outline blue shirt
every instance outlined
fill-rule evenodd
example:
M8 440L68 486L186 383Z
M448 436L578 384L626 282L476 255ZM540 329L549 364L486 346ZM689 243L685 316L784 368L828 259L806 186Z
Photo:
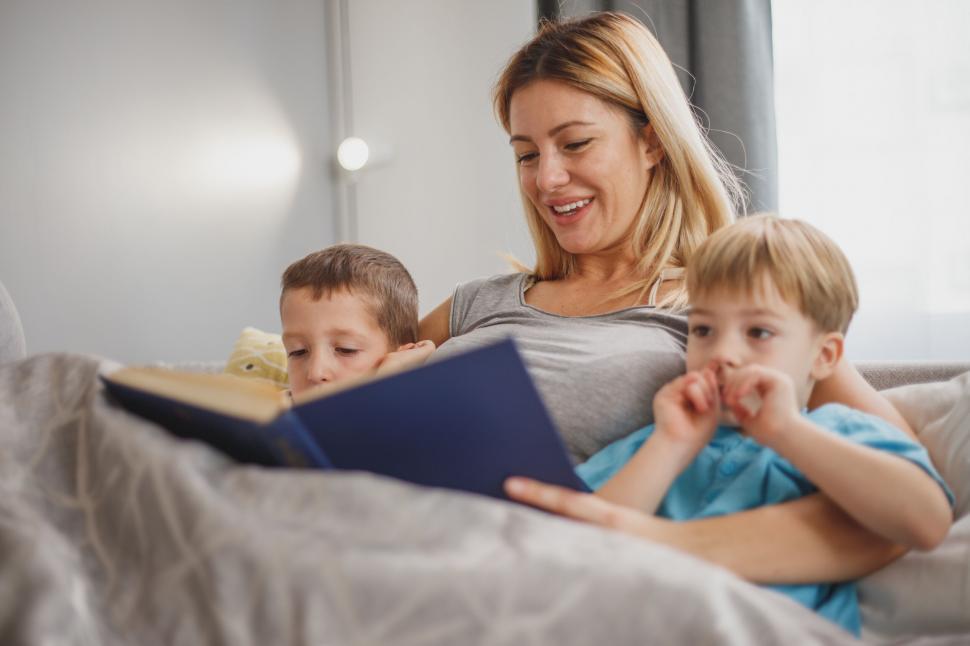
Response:
M739 433L735 427L719 427L711 441L676 479L661 502L657 515L679 521L722 515L796 499L817 491L816 487L787 460L772 450ZM827 404L807 414L809 420L856 443L895 454L919 466L940 485L952 505L954 501L953 495L933 466L925 449L911 437L879 418L838 404ZM857 635L861 628L855 585L851 582L814 584L765 586L787 595ZM598 489L624 465L655 430L651 425L609 445L578 466L577 473L593 490Z

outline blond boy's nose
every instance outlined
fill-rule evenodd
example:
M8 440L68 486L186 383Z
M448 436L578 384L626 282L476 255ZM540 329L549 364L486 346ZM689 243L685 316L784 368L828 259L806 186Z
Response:
M739 366L739 363L735 357L729 353L722 352L718 352L711 360L709 364L710 369L718 375L724 376L725 373Z

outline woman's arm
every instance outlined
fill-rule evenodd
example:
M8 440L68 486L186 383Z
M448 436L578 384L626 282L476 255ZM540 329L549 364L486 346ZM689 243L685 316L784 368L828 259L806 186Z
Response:
M784 504L768 506L724 516L681 522L675 522L650 516L634 509L611 503L598 497L522 478L511 478L506 483L506 490L511 498L565 516L606 527L670 546L726 568L748 580L761 583L786 583L827 582L857 579L879 569L903 554L904 549L867 531L823 495L815 494Z
M916 435L896 409L865 380L854 366L843 356L830 377L816 383L810 398L808 408L812 410L826 403L839 403L880 417L915 438Z
M431 340L437 347L450 338L450 316L452 304L452 298L451 296L424 317L419 324L419 339L426 340Z

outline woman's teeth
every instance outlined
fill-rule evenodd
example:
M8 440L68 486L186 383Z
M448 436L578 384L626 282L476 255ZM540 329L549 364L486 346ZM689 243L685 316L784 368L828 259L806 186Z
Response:
M576 210L585 206L591 202L591 197L583 200L560 206L553 206L552 208L557 214L564 215L570 214Z

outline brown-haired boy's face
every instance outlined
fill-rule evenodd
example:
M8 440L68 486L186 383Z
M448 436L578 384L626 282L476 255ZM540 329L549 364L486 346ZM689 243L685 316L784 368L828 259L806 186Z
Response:
M799 407L806 405L814 382L813 374L825 336L817 330L815 324L794 305L785 300L770 282L764 289L747 292L713 288L692 299L688 320L687 371L712 368L721 390L734 371L748 365L759 365L776 369L792 378ZM729 411L723 409L721 423L732 425L738 424Z
M291 389L294 395L314 387L365 374L373 370L392 349L387 335L380 327L368 301L345 290L339 290L315 299L310 288L298 288L285 291L281 304L282 337L287 354L287 367Z

